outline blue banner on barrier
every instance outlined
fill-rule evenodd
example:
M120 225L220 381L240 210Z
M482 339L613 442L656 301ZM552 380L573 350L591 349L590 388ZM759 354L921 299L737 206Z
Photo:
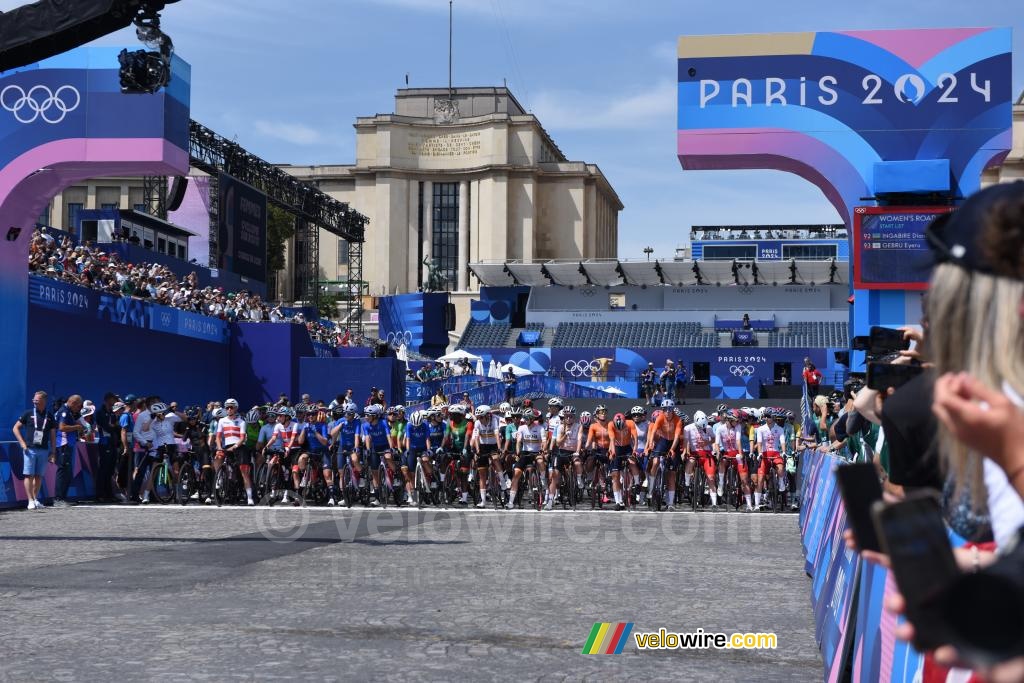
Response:
M99 292L47 278L32 276L29 282L29 303L65 313L95 318L98 306Z
M154 304L148 301L114 294L104 293L38 276L29 276L30 305L41 307L127 326L174 334L217 343L226 344L228 335L227 325L222 319Z

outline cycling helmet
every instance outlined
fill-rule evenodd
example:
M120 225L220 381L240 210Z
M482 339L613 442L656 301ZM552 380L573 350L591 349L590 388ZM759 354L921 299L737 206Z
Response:
M731 422L735 422L741 419L741 412L737 409L733 409L731 410L727 410L724 414L724 420Z
M702 411L696 411L693 417L693 421L696 426L700 429L705 429L708 425L708 420L706 414Z
M716 409L717 412L721 414L726 413L729 409L727 405L725 404L719 404Z
M222 408L217 408L212 412L212 416L215 420L219 420L222 418L227 416L227 412Z
M414 427L418 427L422 425L424 418L424 411L414 411L410 416L409 420L409 424Z
M548 402L548 407L557 407L561 408L564 405L562 399L557 397L552 397Z
M529 420L538 420L542 418L542 414L540 410L534 409L530 409L532 410L527 411L525 417Z
M260 418L260 412L256 409L251 410L245 415L244 420L248 423L255 423L259 422Z
M580 414L580 421L581 425L585 427L591 424L593 420L593 417L591 413L587 411L585 411Z
M613 418L613 423L616 428L621 430L625 428L625 416L621 413L616 413Z
M238 401L233 398L229 398L224 401L223 405L225 409L231 407L239 408Z
M632 407L630 411L630 415L634 417L641 416L646 416L646 411L644 407L638 405Z
M185 409L185 415L187 419L197 419L200 417L201 413L200 409L195 406L190 406ZM119 404L124 408L124 404L115 403L114 410L117 410Z
M448 410L449 415L453 416L465 416L466 412L466 407L460 404L456 404L449 407Z
M502 416L504 417L506 421L511 421L513 418L513 410L509 410L504 412Z
M377 404L369 404L364 410L364 414L368 417L379 417L382 412L381 407Z
M562 408L559 412L559 417L566 418L575 417L576 413L576 409L573 405L569 405Z
M607 408L604 404L600 404L595 407L594 412L595 414L603 411L607 413Z
M502 402L498 408L501 413L507 413L511 411L511 404L507 402Z
M386 413L388 416L392 416L397 415L399 411L397 406L391 406L386 409Z
M168 413L168 408L165 404L161 402L157 402L150 406L149 410L152 415L163 414Z
M484 404L476 407L474 413L476 417L480 418L484 417L489 414L491 409L489 405Z
M341 406L336 406L331 412L333 417L339 418L346 414L347 411Z
M675 402L670 399L666 399L661 402L661 407L666 409L670 409L675 407Z
M684 412L681 408L677 407L672 410L676 416L685 423L690 421L690 416Z
M787 420L793 420L795 419L795 415L793 411L791 410L786 410L785 412L785 416Z
M283 407L283 412L288 418L293 419L296 417L296 412L293 408L287 407Z
M95 412L95 407L91 405L82 407L80 417L87 417L92 416Z

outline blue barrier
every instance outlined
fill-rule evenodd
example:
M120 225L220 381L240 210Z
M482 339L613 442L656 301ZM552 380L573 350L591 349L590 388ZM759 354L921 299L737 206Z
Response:
M24 507L28 504L23 482L23 453L16 441L0 442L0 508L11 508ZM98 469L99 452L97 445L79 443L74 453L72 461L72 480L68 492L68 500L80 500L92 498L95 494L95 483L94 476ZM43 474L41 496L44 500L53 496L56 478L56 465L48 463Z
M806 561L805 567L812 580L811 600L815 615L816 637L823 656L824 679L831 682L845 679L847 668L852 666L852 680L857 682L910 683L928 677L934 666L908 644L895 638L894 631L901 620L883 610L884 598L896 588L888 571L847 550L842 535L847 527L844 506L835 484L834 468L843 462L841 458L818 451L808 451L802 459L800 468L801 498L800 529ZM951 533L951 543L959 546L963 541Z

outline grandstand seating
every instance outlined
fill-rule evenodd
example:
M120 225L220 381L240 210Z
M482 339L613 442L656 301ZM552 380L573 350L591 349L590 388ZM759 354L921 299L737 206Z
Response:
M768 346L788 348L799 347L818 347L843 348L849 346L849 337L848 324L844 322L831 322L809 321L807 322L791 322L785 332L773 332L768 335Z
M470 320L461 337L458 348L471 347L501 347L505 346L510 335L511 327L506 323L487 323Z
M554 336L552 347L572 348L621 347L648 348L719 347L718 334L701 331L700 323L690 322L658 323L648 322L581 322L581 323L559 323Z

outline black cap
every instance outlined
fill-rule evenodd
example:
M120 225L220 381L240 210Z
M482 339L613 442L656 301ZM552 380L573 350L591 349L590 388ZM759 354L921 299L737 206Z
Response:
M1005 202L1024 203L1024 180L990 186L970 196L953 213L940 215L925 229L925 238L932 250L935 264L951 263L973 272L1003 275L994 271L994 265L982 246L981 236L991 219L990 215L998 204Z

